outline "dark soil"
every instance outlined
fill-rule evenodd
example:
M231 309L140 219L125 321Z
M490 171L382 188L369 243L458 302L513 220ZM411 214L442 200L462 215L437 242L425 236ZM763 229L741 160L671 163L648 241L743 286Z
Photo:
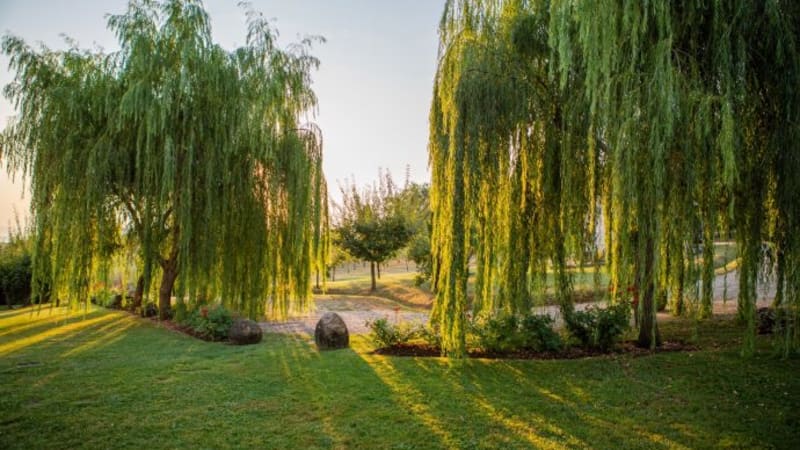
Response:
M371 353L374 354L391 356L414 357L441 357L441 350L437 347L430 346L425 344L399 344L391 347L377 349Z
M193 329L191 327L183 326L171 320L160 320L156 317L151 317L153 318L148 318L152 321L158 323L167 328L173 331L178 332L202 340L209 342L219 342L208 336L197 332Z
M576 359L609 355L630 355L636 357L668 352L689 351L699 350L696 346L678 341L667 341L654 350L640 348L636 346L634 341L620 343L613 351L604 352L598 349L588 349L580 347L571 346L559 352L542 352L524 349L510 352L492 352L481 350L475 350L469 351L468 356L472 358L498 359L552 360L559 359ZM426 344L411 344L407 343L374 350L372 354L403 357L441 357L440 349Z

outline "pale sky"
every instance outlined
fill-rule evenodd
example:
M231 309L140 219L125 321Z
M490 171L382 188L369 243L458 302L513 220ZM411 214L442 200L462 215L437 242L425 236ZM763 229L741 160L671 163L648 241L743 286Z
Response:
M320 107L315 121L322 128L324 143L324 168L333 196L338 195L338 182L354 176L359 186L376 180L379 167L390 170L398 184L404 180L406 167L410 166L412 181L425 182L429 179L427 164L428 112L430 104L438 43L437 27L444 4L442 0L252 0L253 7L273 19L283 46L305 35L323 35L328 42L316 46L312 53L321 60L320 70L312 76ZM81 47L101 46L107 51L117 51L116 39L106 28L105 13L122 13L126 8L127 0L0 0L0 33L20 36L30 43L41 42L52 48L65 47L60 35L65 34L79 41ZM242 44L245 39L244 13L236 6L238 0L205 0L215 41L227 48ZM0 161L0 240L6 237L8 225L13 221L15 207L23 218L29 209L19 179L13 184ZM0 96L0 128L4 128L8 118L15 113L6 98ZM4 86L12 79L6 55L0 55L0 85Z

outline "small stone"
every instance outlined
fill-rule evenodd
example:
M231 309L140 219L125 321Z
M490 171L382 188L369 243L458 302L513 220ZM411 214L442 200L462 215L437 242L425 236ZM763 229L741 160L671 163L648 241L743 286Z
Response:
M771 308L764 307L757 309L757 326L758 334L771 334L776 323L776 317L775 310Z
M338 314L332 312L328 312L321 317L315 328L315 342L319 350L329 350L345 348L349 347L349 335L346 324Z
M263 335L263 331L255 321L249 319L237 318L233 322L228 334L229 341L233 344L238 345L246 345L259 343L262 339Z

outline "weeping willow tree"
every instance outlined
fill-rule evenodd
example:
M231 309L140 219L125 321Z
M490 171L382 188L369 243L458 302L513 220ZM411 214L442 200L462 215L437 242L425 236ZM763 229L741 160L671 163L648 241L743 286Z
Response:
M430 117L430 164L432 168L431 202L433 213L432 243L434 284L437 295L431 319L443 329L443 352L456 356L464 353L464 321L469 305L475 314L518 313L531 310L533 293L543 294L548 266L556 267L556 288L564 314L571 313L571 281L566 269L568 260L582 260L593 253L597 206L595 202L600 180L600 153L591 136L595 130L581 93L584 82L579 72L566 78L563 87L550 76L548 25L548 11L540 5L529 5L525 2L463 2L448 2L441 24L439 62ZM471 306L466 303L468 261L473 255L476 262L475 294Z
M84 302L96 275L92 267L107 265L118 248L122 229L135 241L145 285L160 274L158 292L161 317L168 313L171 297L221 299L223 303L251 316L266 314L279 317L308 307L311 270L322 270L327 244L327 194L322 170L321 135L315 125L303 125L299 120L316 105L309 75L319 62L308 53L313 40L305 40L284 50L276 47L276 33L261 15L247 8L247 44L229 51L212 42L209 18L200 0L132 1L125 14L109 16L108 24L119 39L120 51L108 54L80 49L71 41L69 50L34 49L18 38L6 35L2 44L16 78L4 91L19 111L3 134L3 157L12 170L21 170L30 181L35 230L34 289L40 294L45 285L59 298Z
M463 353L463 325L466 303L467 258L474 253L478 270L474 305L488 310L525 308L548 262L555 267L564 314L569 314L569 277L564 269L566 260L580 261L593 242L599 205L604 220L606 257L611 276L612 300L632 285L639 293L639 344L657 346L656 298L667 298L674 313L690 309L702 316L711 314L713 297L713 239L722 230L734 230L741 258L739 312L749 325L744 351L753 350L756 283L766 275L773 275L777 285L776 303L798 315L800 204L797 200L800 153L795 149L799 132L800 4L783 1L688 2L465 0L447 2L441 25L441 46L431 114L430 159L433 173L434 243L438 292L434 318L443 327L445 352ZM800 345L796 326L784 327L785 351Z

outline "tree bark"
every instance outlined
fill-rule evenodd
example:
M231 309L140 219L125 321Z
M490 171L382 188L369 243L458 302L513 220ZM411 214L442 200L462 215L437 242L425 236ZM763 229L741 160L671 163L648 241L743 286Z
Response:
M164 320L171 318L171 298L175 282L179 272L178 261L180 233L180 228L176 223L170 231L171 237L171 248L168 258L159 260L162 268L162 277L159 289L159 319ZM167 216L165 215L165 222Z
M669 283L665 286L661 286L656 293L657 309L660 312L665 311L669 303L669 298L670 292L669 287ZM667 245L664 262L664 273L667 275L663 278L669 281L669 276L671 272L672 257L669 245Z
M661 345L660 333L657 326L655 298L655 289L653 273L654 259L654 243L652 237L647 236L644 266L644 281L645 287L642 293L640 308L639 333L637 345L643 348L654 348Z
M171 260L164 264L162 277L159 292L159 318L162 320L166 320L170 318L171 300L174 285L178 274L177 265L177 260Z
M375 291L376 289L376 277L375 262L370 262L371 278L371 291Z
M377 279L380 279L381 277L381 264L379 261L377 264L376 262L377 274Z
M142 274L138 278L134 294L133 300L133 304L134 310L139 310L142 306L144 286L144 278Z

